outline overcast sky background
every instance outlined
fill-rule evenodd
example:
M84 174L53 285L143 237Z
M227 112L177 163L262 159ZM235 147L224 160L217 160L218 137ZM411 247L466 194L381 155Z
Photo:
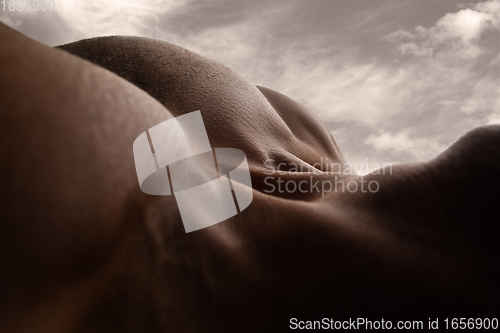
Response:
M159 39L174 43L219 61L255 83L275 89L306 105L324 121L349 161L355 163L407 162L432 158L447 147L468 130L480 125L500 123L500 0L481 2L443 1L391 1L283 0L279 1L159 0L138 1L100 0L56 0L55 12L20 12L0 11L0 21L43 43L57 45L85 38L106 35L134 35Z

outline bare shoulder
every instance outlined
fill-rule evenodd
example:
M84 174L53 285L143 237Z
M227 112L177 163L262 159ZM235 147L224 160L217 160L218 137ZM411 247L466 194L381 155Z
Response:
M436 158L436 162L449 163L447 164L456 163L460 165L467 165L472 168L484 168L500 171L500 125L487 125L474 128L463 135L449 148Z
M164 41L135 37L114 36L88 39L57 47L97 64L124 78L145 91L165 106L176 116L197 110L201 110L212 145L243 149L254 166L263 166L266 159L271 156L280 156L291 161L297 158L312 165L325 155L331 158L342 158L326 128L311 113L298 103L272 90L256 86L243 77L224 65L191 51Z
M69 328L63 325L73 325L81 310L67 304L74 302L84 305L94 293L91 277L106 261L131 211L138 189L131 147L136 137L152 125L172 117L168 110L144 92L121 78L87 61L37 42L0 23L0 153L4 158L0 166L0 171L4 176L0 190L2 208L0 212L0 258L6 270L2 270L0 313L1 330L13 332L21 328L8 325L34 325L38 330L64 331ZM39 314L48 309L55 316L50 318ZM34 327L24 327L32 332ZM68 320L58 320L63 316Z

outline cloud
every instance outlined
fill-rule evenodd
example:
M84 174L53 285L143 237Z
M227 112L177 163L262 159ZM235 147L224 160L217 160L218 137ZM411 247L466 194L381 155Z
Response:
M150 0L146 1L136 0L65 0L63 1L56 1L55 10L51 11L25 11L6 11L4 15L0 13L0 20L23 33L29 37L52 46L92 37L111 35L126 35L150 37L158 23L159 18L180 10L192 0Z
M116 34L125 35L142 35L147 28L148 23L153 24L156 17L179 8L184 5L187 1L177 0L150 0L146 1L134 0L87 0L83 1L73 0L66 0L57 3L57 8L56 12L66 21L71 23L71 27L81 35L87 37Z
M359 121L375 125L387 119L400 109L405 92L397 88L407 74L405 70L395 70L379 66L375 63L358 64L349 59L344 60L338 59L333 61L322 61L310 66L301 66L289 60L289 68L276 84L279 89L301 101L313 110L325 121Z
M500 0L464 5L458 8L452 2L382 1L323 1L319 2L287 1L198 1L184 0L120 1L61 1L52 16L47 15L29 16L10 16L11 24L18 24L21 18L20 30L51 45L94 36L117 34L137 35L168 41L214 59L231 68L254 83L278 90L306 105L326 123L348 159L355 162L374 161L405 161L430 158L473 127L497 121L500 110L500 46L498 42L500 27Z
M446 146L438 143L432 139L419 137L411 137L410 134L411 130L407 129L396 133L381 132L377 134L371 135L364 141L365 144L373 147L380 152L387 152L394 156L404 156L406 161L415 160L426 160L434 157L445 149L446 149Z
M363 162L366 158L375 159L381 163L388 160L411 161L431 158L443 150L466 131L489 121L488 115L498 109L499 101L498 46L489 47L489 40L481 40L490 31L498 36L499 1L490 1L449 13L445 13L428 27L417 26L412 30L397 29L385 34L383 29L379 28L384 10L372 11L378 13L370 16L371 28L381 32L377 42L386 49L373 52L371 57L358 58L359 45L367 45L364 35L360 34L356 43L335 44L348 30L351 37L356 35L356 25L347 24L343 29L323 22L301 22L299 18L308 8L267 4L266 11L260 14L249 12L236 21L207 27L199 32L180 35L163 33L163 38L215 59L232 68L254 83L264 85L282 92L306 105L328 124L347 124L344 131L336 131L334 136L351 159ZM297 18L293 26L288 23L291 17Z
M14 28L14 29L18 29L22 22L20 19L13 18L6 15L0 15L0 22L2 22L8 26Z
M500 113L492 113L494 114L490 114L487 118L486 116L486 124L489 125L496 124L500 124Z
M419 25L411 32L401 29L386 36L387 40L398 43L401 43L398 48L403 54L412 54L419 57L442 56L447 56L452 54L456 57L460 57L468 59L478 56L482 49L476 44L483 31L500 28L500 2L496 0L477 4L472 8L465 8L455 13L448 13L438 20L435 25L429 28L425 28Z
M485 114L493 111L500 112L500 71L498 77L496 78L487 77L477 81L471 91L472 91L471 96L460 103L459 110L468 114L475 113L481 113Z

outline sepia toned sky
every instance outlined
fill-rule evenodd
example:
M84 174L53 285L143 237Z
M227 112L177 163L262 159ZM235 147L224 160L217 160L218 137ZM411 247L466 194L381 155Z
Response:
M55 0L56 7L54 12L13 12L0 10L0 21L43 43L57 45L85 38L106 35L133 35L159 39L174 43L219 61L255 83L280 91L307 106L324 121L349 161L355 163L408 162L429 159L445 149L468 130L480 125L500 123L500 0L478 2L443 0L412 1L394 0L390 1L286 0L253 1L235 0L152 0L148 1L118 0Z

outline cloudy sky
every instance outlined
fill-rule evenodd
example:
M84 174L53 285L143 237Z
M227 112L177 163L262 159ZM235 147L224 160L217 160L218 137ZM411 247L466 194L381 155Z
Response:
M54 12L13 12L0 10L0 21L43 43L55 45L90 37L106 35L132 35L156 38L177 44L219 61L246 77L252 82L278 90L306 105L324 121L349 161L357 163L407 162L431 158L443 150L469 129L485 124L500 123L500 0L476 2L446 0L436 1L375 0L357 1L266 0L256 1L234 0L55 0Z

